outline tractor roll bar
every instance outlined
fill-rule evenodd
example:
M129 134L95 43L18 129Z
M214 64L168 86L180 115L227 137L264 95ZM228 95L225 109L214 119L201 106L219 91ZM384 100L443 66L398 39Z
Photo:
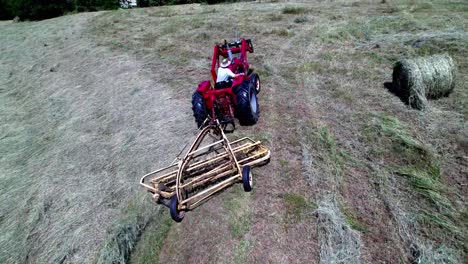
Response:
M253 45L250 39L242 39L237 41L223 44L215 45L213 54L211 70L211 74L214 82L216 82L217 76L216 70L219 64L219 57L220 55L227 59L228 56L228 48L232 54L236 54L241 53L241 57L244 64L246 64L247 60L247 52L253 53L254 51Z
M242 42L242 40L238 40L230 43L219 44L218 46L220 49L229 48L235 47L238 48L241 46ZM253 52L253 46L251 40L252 39L245 39L248 45L252 50L251 52ZM227 44L227 48L226 46Z

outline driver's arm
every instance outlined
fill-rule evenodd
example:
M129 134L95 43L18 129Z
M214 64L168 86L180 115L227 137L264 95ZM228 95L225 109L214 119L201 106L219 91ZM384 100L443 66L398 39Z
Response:
M233 78L240 76L240 74L235 74L228 68L226 68L226 71L229 76Z

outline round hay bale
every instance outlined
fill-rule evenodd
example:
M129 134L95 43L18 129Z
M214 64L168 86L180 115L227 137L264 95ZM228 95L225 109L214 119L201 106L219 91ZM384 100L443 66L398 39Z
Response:
M407 59L399 61L394 65L393 76L393 83L399 91L402 96L407 99L409 104L414 108L421 110L427 109L427 98L431 99L435 99L443 96L447 96L453 89L455 85L455 77L456 67L451 57L446 54L442 55L436 55L428 57L422 57L411 59Z

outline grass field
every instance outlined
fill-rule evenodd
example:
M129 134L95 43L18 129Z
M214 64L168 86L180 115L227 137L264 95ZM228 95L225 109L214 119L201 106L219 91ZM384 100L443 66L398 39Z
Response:
M463 263L466 258L468 147L468 63L468 4L464 1L263 1L216 5L188 5L77 14L38 22L0 22L0 263L412 263ZM240 184L232 187L187 215L182 224L173 223L166 208L153 203L138 185L140 175L168 164L196 129L190 107L191 94L199 82L208 78L213 44L237 35L252 39L256 50L248 59L262 80L262 92L259 96L261 119L255 127L240 127L231 137L246 135L262 140L272 151L271 164L254 170L255 184L253 193L244 193ZM386 88L392 79L392 66L397 59L448 52L457 63L456 88L450 96L430 101L429 111L413 110Z

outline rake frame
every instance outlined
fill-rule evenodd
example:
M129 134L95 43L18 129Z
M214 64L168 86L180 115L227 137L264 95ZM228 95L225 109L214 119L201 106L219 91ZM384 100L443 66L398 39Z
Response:
M268 163L270 156L270 152L266 147L262 146L260 141L255 141L246 137L230 142L227 138L224 132L224 128L217 121L203 128L188 149L186 148L180 153L183 158L177 157L171 165L149 173L144 175L140 181L140 185L153 195L153 199L158 203L165 205L169 207L170 200L175 194L178 201L177 209L181 211L187 211L192 210L197 207L217 193L238 182L242 182L242 169L245 165L253 167ZM201 146L207 136L212 137L215 141L210 144Z

